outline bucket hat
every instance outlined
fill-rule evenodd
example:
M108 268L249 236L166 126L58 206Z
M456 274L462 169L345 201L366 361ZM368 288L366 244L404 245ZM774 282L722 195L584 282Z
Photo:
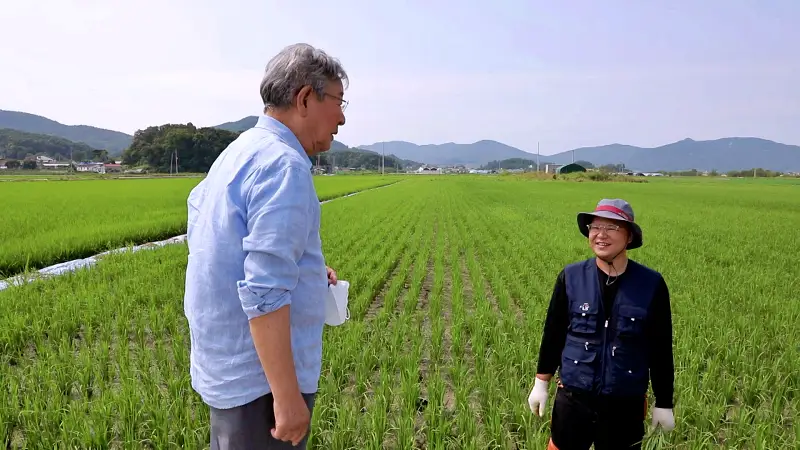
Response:
M589 233L588 226L592 221L594 217L600 217L627 222L630 226L633 232L633 238L626 248L633 249L641 247L643 243L642 231L639 225L635 221L634 213L632 208L628 202L622 199L602 199L597 204L593 212L581 212L577 214L577 220L578 226L582 234L588 238Z

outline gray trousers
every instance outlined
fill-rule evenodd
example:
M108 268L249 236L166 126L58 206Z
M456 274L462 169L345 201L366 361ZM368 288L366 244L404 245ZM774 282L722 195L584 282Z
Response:
M230 409L222 409L210 408L210 450L277 450L282 449L305 450L310 432L304 438L295 448L290 441L283 442L271 436L271 430L275 425L275 420L272 394L267 394L247 404ZM302 394L310 411L312 413L316 394Z

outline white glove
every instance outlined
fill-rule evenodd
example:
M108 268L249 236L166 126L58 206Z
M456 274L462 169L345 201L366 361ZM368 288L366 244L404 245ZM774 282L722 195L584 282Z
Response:
M528 402L532 413L536 414L538 405L538 414L540 417L544 415L546 405L548 398L548 386L549 382L536 378L534 386L528 398Z
M673 413L672 409L657 408L653 408L652 415L652 425L654 429L660 424L665 431L671 431L675 426L675 422Z

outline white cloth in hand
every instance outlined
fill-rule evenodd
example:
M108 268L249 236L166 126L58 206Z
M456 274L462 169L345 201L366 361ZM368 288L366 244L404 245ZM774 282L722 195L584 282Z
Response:
M537 406L538 408L538 414L540 417L544 415L546 405L548 398L548 386L549 382L536 378L534 386L528 398L528 402L532 413L537 414Z
M675 426L675 422L673 413L673 409L654 408L652 412L652 423L653 429L659 425L666 431L671 431Z

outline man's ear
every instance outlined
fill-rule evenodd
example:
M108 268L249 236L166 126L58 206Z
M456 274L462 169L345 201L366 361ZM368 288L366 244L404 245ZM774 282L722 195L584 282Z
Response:
M313 91L312 87L310 85L306 85L301 88L296 97L296 107L304 118L307 113L309 99Z

